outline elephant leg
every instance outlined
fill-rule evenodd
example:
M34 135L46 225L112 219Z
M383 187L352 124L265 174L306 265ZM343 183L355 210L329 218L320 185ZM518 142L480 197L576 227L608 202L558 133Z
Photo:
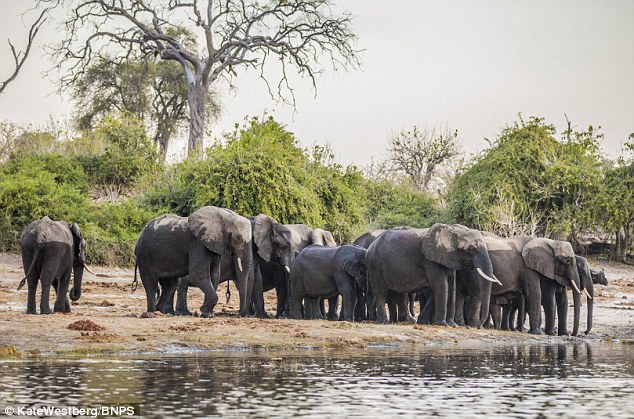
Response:
M157 308L161 313L168 314L175 314L173 303L174 296L178 284L178 280L171 279L165 278L160 278L159 283L161 287L161 291L159 299L157 303Z
M390 293L391 295L388 296L387 302L389 317L389 321L392 323L396 323L398 320L397 305L395 301L396 298L394 294Z
M529 333L538 335L541 334L541 299L542 293L539 281L531 281L525 284L523 291L526 301L526 306L529 317Z
M461 326L466 326L465 316L465 312L467 304L466 298L463 292L456 292L455 307L454 321L456 325Z
M354 317L355 321L362 321L367 319L366 304L366 300L365 295L362 290L358 289L356 291L356 302L354 310Z
M50 307L50 291L52 284L52 280L47 278L43 278L41 282L42 282L42 287L40 303L40 314L52 314Z
M411 322L415 324L416 320L410 313L408 305L409 303L409 294L406 293L398 295L396 302L397 302L397 306L398 310L397 319L398 322Z
M147 311L148 313L152 313L156 311L156 303L157 301L156 296L158 289L158 278L154 272L143 264L138 264L139 274L146 293Z
M542 289L542 295L541 299L544 310L545 318L545 333L548 335L555 335L555 316L556 308L554 290L552 285L546 283ZM552 281L549 279L542 280L543 285L547 281Z
M36 293L39 281L38 278L32 275L33 276L27 279L28 294L27 301L27 309L26 314L36 314Z
M387 291L383 290L379 291L374 290L374 295L376 307L376 318L375 322L381 324L385 324L389 323L385 306L386 304Z
M335 321L339 319L338 317L339 305L339 297L337 294L336 296L329 298L328 299L328 308L327 319L330 320ZM342 305L342 316L343 314L343 303ZM323 303L323 298L322 301Z
M420 311L417 322L419 324L431 324L433 319L432 318L432 314L435 310L433 298L431 298L430 294L423 296L422 293L419 299Z
M70 312L68 297L68 291L71 275L72 268L71 270L70 266L67 271L63 273L58 281L53 281L54 283L57 282L57 286L55 287L56 295L56 300L54 304L54 313L61 313Z
M509 305L508 322L508 326L510 331L515 331L516 329L515 323L515 319L518 309L517 304L518 303L514 302L513 303Z
M497 330L501 329L501 315L502 311L501 306L497 304L491 303L490 306L490 313L493 324L493 329Z
M520 295L518 299L518 304L517 323L516 330L522 332L524 331L524 326L526 314L525 307L525 300L523 296L524 295Z
M456 286L455 273L452 273L448 280L447 303L447 307L445 319L447 324L454 327L457 325L454 320L456 308L455 307L455 294Z
M218 301L218 296L215 290L211 281L207 280L202 282L198 286L204 294L204 299L203 303L200 308L201 312L201 317L213 317L213 310Z
M341 320L346 321L353 322L353 314L356 295L352 287L347 287L340 290L341 295L342 299L341 316Z
M261 273L259 264L254 261L255 265L253 271L253 285L252 298L255 314L258 318L269 318L268 314L266 313L263 292L263 281Z
M567 330L567 322L568 300L566 289L565 287L558 287L556 294L557 317L558 319L558 336L566 336L570 334Z
M510 311L510 304L504 304L502 307L501 329L502 330L509 331L510 329L509 323Z
M179 278L181 279L178 281L177 292L177 297L175 315L180 316L191 316L192 314L188 309L187 303L187 299L188 289L190 285L188 276Z
M448 278L442 278L438 280L433 288L433 293L435 305L434 315L434 319L433 324L439 326L449 326L446 320L447 316L448 288L449 288Z

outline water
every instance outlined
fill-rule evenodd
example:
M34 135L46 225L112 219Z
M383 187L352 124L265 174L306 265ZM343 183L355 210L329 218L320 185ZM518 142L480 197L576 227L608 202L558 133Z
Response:
M92 406L138 403L143 417L197 417L221 415L231 417L343 417L352 416L373 417L389 415L451 417L571 417L634 418L634 346L618 344L584 344L547 346L505 346L469 349L427 348L386 348L344 352L242 353L221 352L183 355L126 357L113 359L95 358L47 358L0 361L0 413L8 406Z

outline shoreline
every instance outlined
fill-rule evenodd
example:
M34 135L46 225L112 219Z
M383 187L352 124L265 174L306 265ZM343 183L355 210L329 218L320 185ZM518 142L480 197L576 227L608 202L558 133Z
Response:
M322 320L261 319L236 317L239 304L237 291L232 284L231 299L227 305L223 298L214 309L215 318L181 317L159 314L151 318L141 318L145 305L145 294L142 288L131 294L133 269L93 267L97 275L85 273L81 300L71 305L71 314L26 315L26 290L15 291L23 274L20 255L1 253L0 258L0 322L3 332L0 336L0 358L19 356L78 356L176 355L185 353L236 352L280 353L286 351L339 351L381 347L405 347L414 346L456 348L487 345L536 345L611 342L626 344L634 343L634 267L604 261L590 260L592 268L604 265L609 286L595 286L594 328L587 337L585 333L585 297L581 314L580 337L532 335L528 333L458 327L442 327L405 323L382 325L366 322L353 323ZM202 293L192 288L189 299L191 308L198 308L202 302ZM265 293L266 306L270 315L275 306L275 292ZM572 310L569 310L569 331L572 330ZM76 330L67 329L73 322Z

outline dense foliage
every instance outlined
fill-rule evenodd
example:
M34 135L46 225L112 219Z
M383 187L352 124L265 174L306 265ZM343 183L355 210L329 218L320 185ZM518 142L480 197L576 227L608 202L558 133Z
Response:
M625 260L634 222L634 158L626 156L614 162L604 160L599 153L600 134L592 126L584 132L564 132L560 140L555 139L555 130L540 119L521 120L503 130L490 149L483 152L457 177L449 191L446 207L439 199L418 191L408 179L385 174L375 177L364 176L356 167L338 165L328 147L302 148L293 134L272 118L248 120L203 153L171 166L162 166L160 152L139 121L131 118L109 116L96 127L76 138L65 139L52 132L27 131L13 138L0 164L0 250L19 251L19 235L25 225L44 216L78 223L88 241L88 258L91 263L128 265L132 263L134 242L146 223L160 214L173 213L185 216L202 206L213 205L230 208L245 216L266 213L284 223L302 223L331 230L339 243L347 243L367 230L404 225L425 227L437 222L456 222L505 235L535 233L572 240L589 235L609 237L619 245L617 256Z

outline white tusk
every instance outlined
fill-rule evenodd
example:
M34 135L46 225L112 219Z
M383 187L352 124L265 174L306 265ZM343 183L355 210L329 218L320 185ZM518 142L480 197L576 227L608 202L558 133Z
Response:
M503 285L502 284L499 280L494 274L493 277L499 285Z
M499 281L495 281L497 280L488 276L478 267L476 270L480 276L481 276L485 279L491 282L498 282L499 284Z
M239 256L237 259L237 263L240 271L242 272L243 270L242 266L241 259Z
M288 273L290 274L291 271L288 265L284 265L285 268Z
M98 275L96 273L91 270L87 264L85 264L83 265L86 270L90 273L94 275Z
M592 300L592 297L591 297L586 289L582 290L584 291L588 299Z
M581 294L581 292L578 287L574 281L571 281L572 287L577 293Z

